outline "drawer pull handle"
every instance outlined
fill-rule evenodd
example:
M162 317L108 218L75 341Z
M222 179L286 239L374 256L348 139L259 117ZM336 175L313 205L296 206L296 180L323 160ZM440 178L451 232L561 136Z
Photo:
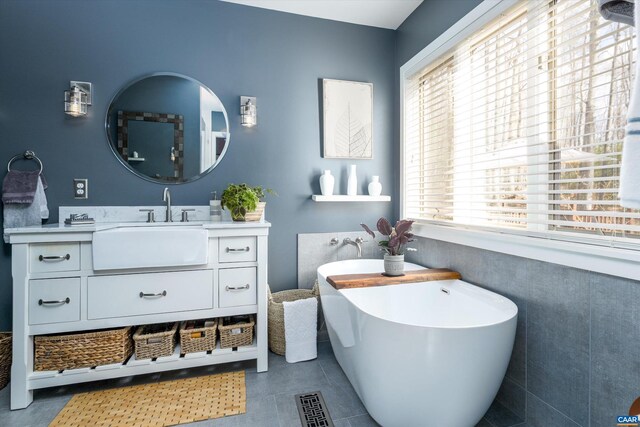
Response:
M67 298L63 300L59 300L45 301L39 298L38 305L53 305L68 304L70 303L70 299L68 296Z
M225 289L227 291L238 291L247 290L250 288L250 284L245 284L247 285L234 287L232 286L226 286Z
M159 293L148 293L140 292L139 295L140 298L146 298L159 297L163 297L167 295L167 291L165 289L163 292Z
M67 254L63 256L46 256L40 255L38 259L42 262L56 262L60 261L69 260L70 258L70 254Z
M244 248L233 248L227 247L226 250L227 253L237 253L248 252L250 251L250 247L248 246Z

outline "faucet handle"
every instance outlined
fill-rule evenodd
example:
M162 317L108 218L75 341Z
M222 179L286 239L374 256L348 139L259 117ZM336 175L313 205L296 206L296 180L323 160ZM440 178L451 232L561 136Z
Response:
M191 208L189 209L181 209L182 213L181 218L181 222L189 222L188 213L189 212L195 211L195 209Z
M347 237L348 238L343 239L343 243L346 244L350 244L353 242L357 244L360 244L368 242L361 237L358 237L353 240L351 238Z
M329 241L331 242L329 242L331 246L333 246L338 245L339 241L340 240L336 237L334 237Z
M155 210L153 209L139 209L140 212L147 212L147 223L151 223L155 222Z

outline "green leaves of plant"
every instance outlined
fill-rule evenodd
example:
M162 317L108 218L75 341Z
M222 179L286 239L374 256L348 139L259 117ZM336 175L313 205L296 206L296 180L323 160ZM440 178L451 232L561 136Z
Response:
M256 210L258 202L264 197L265 190L260 186L251 187L245 183L241 184L229 184L228 186L223 192L221 196L221 205L223 209L228 209L230 212L234 220L243 220L247 212L252 212ZM266 189L267 193L277 195L274 191L270 189Z

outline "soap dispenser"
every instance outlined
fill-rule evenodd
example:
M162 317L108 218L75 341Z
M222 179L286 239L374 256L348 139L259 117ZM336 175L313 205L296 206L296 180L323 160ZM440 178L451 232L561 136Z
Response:
M213 191L212 194L212 198L210 201L210 221L214 222L218 222L222 221L222 212L221 201L217 199L217 192Z

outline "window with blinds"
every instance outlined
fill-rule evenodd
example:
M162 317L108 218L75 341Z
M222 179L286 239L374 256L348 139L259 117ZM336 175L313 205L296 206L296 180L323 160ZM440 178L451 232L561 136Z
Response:
M635 56L633 27L603 20L598 13L596 2L587 0L548 0L520 2L406 81L404 97L403 202L404 215L419 221L486 229L640 249L640 211L620 208L617 197L622 146Z

